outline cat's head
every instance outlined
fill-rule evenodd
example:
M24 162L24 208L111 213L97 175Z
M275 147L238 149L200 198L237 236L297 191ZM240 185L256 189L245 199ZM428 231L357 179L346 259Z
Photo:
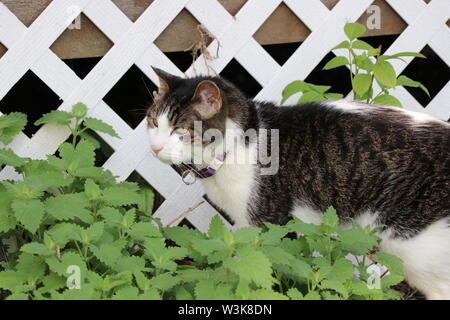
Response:
M226 137L227 125L232 121L237 124L242 117L242 110L233 110L242 108L245 104L245 99L238 89L226 81L218 77L209 77L181 78L170 74L154 67L160 82L159 92L154 93L154 102L147 111L147 119L151 150L162 161L175 164L198 162L200 158L204 162L224 152L222 143Z

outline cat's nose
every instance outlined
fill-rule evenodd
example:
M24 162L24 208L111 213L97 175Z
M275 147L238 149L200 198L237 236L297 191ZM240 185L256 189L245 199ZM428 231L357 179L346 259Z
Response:
M157 155L163 148L163 146L154 144L152 144L151 147L152 151Z

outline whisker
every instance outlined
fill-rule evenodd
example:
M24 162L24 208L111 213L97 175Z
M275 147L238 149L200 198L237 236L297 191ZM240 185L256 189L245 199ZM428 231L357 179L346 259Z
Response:
M154 102L154 98L153 95L147 85L143 76L142 75L142 80L147 91L148 92L151 99L152 104Z

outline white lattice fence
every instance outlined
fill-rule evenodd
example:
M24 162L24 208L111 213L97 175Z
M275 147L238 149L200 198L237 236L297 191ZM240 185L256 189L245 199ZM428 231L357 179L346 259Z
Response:
M357 20L374 0L342 0L330 11L318 0L249 0L233 18L216 0L155 0L134 24L109 0L54 0L28 29L0 2L0 41L9 49L0 60L0 101L27 71L31 70L51 88L64 102L58 109L67 110L80 100L90 106L89 115L111 123L122 138L118 139L99 134L115 151L104 165L123 181L135 170L166 199L154 214L167 224L182 212L198 203L203 198L203 189L199 183L186 187L176 172L169 166L163 164L151 155L144 120L133 131L102 99L134 63L157 85L157 78L149 66L155 66L182 77L182 72L155 46L154 41L180 12L184 7L217 38L209 46L210 52L215 52L220 42L220 56L208 64L219 74L234 57L263 87L256 98L279 101L282 89L291 81L306 78L333 46L344 40L343 25L347 22ZM407 22L408 26L387 51L388 54L400 51L419 51L427 44L450 66L450 31L445 22L450 18L450 0L433 0L428 5L422 0L387 0L393 9ZM82 81L79 77L48 48L65 30L72 21L68 18L74 6L80 9L115 44L112 48ZM282 67L256 42L252 36L281 3L285 3L312 32ZM71 134L66 128L46 124L31 139L21 133L9 146L19 155L28 157L41 158L54 153L58 147ZM427 113L445 119L449 119L450 81L426 107L422 106L404 89L397 89L394 93L408 109ZM205 230L216 211L206 202L194 210L186 219L201 230ZM185 74L208 72L201 56ZM0 179L14 179L19 177L11 168L6 167L0 174ZM407 64L394 62L395 69L400 73Z

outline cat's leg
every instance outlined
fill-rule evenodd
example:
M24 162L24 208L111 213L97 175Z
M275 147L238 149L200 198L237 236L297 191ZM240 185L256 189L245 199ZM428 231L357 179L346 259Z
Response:
M380 235L383 239L380 249L383 251L394 254L403 260L405 271L405 278L411 286L413 286L426 295L427 299L450 299L450 217L436 222L429 226L417 235L409 239L391 238L386 236Z

